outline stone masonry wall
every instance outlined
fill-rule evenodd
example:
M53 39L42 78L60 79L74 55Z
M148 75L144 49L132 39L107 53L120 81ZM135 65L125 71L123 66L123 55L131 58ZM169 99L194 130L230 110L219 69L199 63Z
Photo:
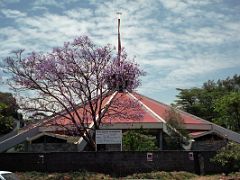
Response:
M120 152L115 151L113 152L63 152L41 153L0 153L0 170L19 171L33 171L56 172L61 172L83 170L113 174L118 175L124 175L141 172L162 171L184 171L200 173L203 172L207 173L216 172L222 172L224 170L210 162L211 157L216 153L212 151L164 151L142 152ZM203 166L199 164L199 157L201 157Z

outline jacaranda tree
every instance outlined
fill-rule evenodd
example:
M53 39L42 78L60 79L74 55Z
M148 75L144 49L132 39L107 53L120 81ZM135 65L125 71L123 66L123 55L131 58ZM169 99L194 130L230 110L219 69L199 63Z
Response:
M14 51L14 57L7 57L5 61L6 68L11 75L10 84L13 89L19 92L26 91L28 93L21 93L21 107L26 111L33 112L36 114L43 114L54 117L63 117L71 121L74 128L62 127L73 132L80 136L93 147L95 147L95 142L92 133L98 129L104 118L112 118L109 116L115 116L119 113L123 114L124 109L132 109L132 114L124 115L132 118L141 118L141 114L137 113L140 107L136 101L131 100L123 102L119 101L120 96L114 96L116 91L131 91L140 85L139 77L144 74L137 64L133 60L129 60L125 51L123 50L119 53L114 53L114 49L109 45L101 47L97 46L86 36L77 37L71 44L70 42L64 43L64 47L54 48L52 52L48 53L39 53L33 52L27 56L23 56L23 50ZM95 123L91 128L89 125L90 123Z

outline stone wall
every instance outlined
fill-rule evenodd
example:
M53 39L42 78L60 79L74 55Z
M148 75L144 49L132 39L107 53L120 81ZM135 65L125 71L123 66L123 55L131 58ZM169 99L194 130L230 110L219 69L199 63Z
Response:
M210 158L214 156L215 152L209 151L164 151L142 152L69 152L35 153L0 153L0 170L19 171L33 171L56 172L61 172L83 170L106 173L118 175L124 175L141 172L162 171L184 171L200 173L222 172L221 167L217 166L210 162Z
M29 152L77 152L78 150L77 145L68 143L38 143L34 144L27 144L26 151Z

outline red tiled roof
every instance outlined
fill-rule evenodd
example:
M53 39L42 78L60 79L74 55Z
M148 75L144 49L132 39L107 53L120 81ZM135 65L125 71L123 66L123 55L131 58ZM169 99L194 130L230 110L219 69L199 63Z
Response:
M167 113L170 109L170 106L164 104L156 101L152 99L139 94L135 92L130 94L125 92L126 93L119 93L115 96L119 101L119 103L126 103L130 100L134 100L134 97L138 99L140 104L142 104L142 106L137 112L130 108L120 109L122 108L115 107L115 109L110 109L108 110L110 114L117 109L119 114L115 116L105 117L102 121L102 123L108 124L109 123L135 123L139 122L144 123L149 123L164 122L166 118L167 114ZM184 122L184 124L194 124L198 125L205 124L210 124L210 123L192 115L181 111L179 111L182 118ZM69 119L62 117L58 117L45 123L45 126L54 124L69 125L73 124ZM138 114L143 114L142 118L133 119L131 118L125 118L119 116L129 114L134 114L135 112L136 116ZM104 104L106 105L109 100L110 100L111 96L111 94L109 97L105 99ZM81 114L82 112L83 114L83 108L80 107L77 111ZM86 124L90 124L91 123L90 119ZM72 113L74 117L76 117L76 113Z
M67 119L71 116L70 115L66 113L66 117L60 116L58 116L50 120L45 122L43 125L44 126L59 125L63 126L68 125L73 125L74 123L69 119ZM77 113L81 115L83 114L84 110L84 109L88 109L88 111L90 107L89 106L85 106L83 109L80 105L78 109L77 108L77 112L76 114L73 110L71 114L73 116L76 121L76 123L81 123L81 122L77 116ZM85 118L84 123L87 124L91 124L91 118L89 112L86 112L85 110ZM110 100L111 96L106 97L103 101L103 105L108 104L106 103Z
M166 120L167 114L167 113L170 109L170 106L167 105L156 101L152 99L136 93L134 93L135 96L140 99L141 103L142 102L152 110L159 116ZM199 118L185 112L179 111L180 114L184 122L184 124L206 124L206 121L204 121Z
M139 106L141 107L137 109L137 111L132 108L122 109L124 110L122 113L120 108L119 112L121 113L128 114L130 115L135 113L138 114L142 115L142 117L140 118L130 119L132 118L122 118L118 116L120 114L118 114L114 117L109 117L111 118L106 117L103 121L103 123L135 123L139 122L144 123L158 122L160 121L145 109L143 108L145 107ZM118 93L116 98L120 99L121 102L126 102L129 100L135 100L127 93Z
M199 136L205 135L211 132L209 131L196 131L189 133L190 136L194 138L201 137Z

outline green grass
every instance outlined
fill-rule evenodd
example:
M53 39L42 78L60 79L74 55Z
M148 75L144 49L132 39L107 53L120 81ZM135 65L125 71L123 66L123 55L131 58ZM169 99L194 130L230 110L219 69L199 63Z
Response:
M21 180L96 180L101 179L99 180L126 179L151 179L172 180L189 180L187 179L194 180L209 180L230 179L240 179L240 172L230 174L227 176L220 174L213 175L199 176L195 174L187 172L166 172L160 171L148 173L138 173L134 174L124 177L117 178L109 175L99 173L95 173L84 171L79 172L59 173L51 173L29 172L16 172L16 173L20 179Z
M87 180L104 179L112 179L109 175L98 173L94 173L83 171L82 172L78 172L60 173L50 173L32 172L16 172L17 176L21 179L19 180Z
M126 179L158 179L165 180L174 179L178 180L191 179L197 177L197 175L191 173L185 172L162 172L156 171L158 172L144 173L139 173L131 175L126 177Z

